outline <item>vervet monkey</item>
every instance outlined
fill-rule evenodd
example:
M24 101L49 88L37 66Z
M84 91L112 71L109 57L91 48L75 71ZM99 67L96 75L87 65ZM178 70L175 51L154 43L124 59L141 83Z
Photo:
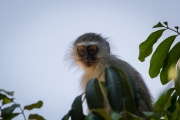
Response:
M114 55L111 53L110 48L108 41L99 34L93 33L85 33L77 38L74 43L72 47L72 49L73 49L71 54L75 62L78 65L83 68L84 72L81 82L82 89L85 90L86 85L89 79L97 77L99 77L99 80L104 80L104 76L102 75L100 76L98 75L104 71L106 66L113 66L117 68L119 68L123 70L134 79L136 86L137 84L139 95L140 93L140 101L138 109L136 113L139 116L144 116L142 112L143 111L152 111L152 102L150 93L140 74L129 64L126 62L118 58Z

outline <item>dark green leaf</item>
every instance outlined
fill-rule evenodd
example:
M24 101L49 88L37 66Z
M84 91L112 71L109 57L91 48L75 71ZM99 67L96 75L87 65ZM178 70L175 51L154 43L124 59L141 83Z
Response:
M160 44L157 48L153 55L152 56L151 61L150 59L150 63L149 74L152 79L153 78L157 76L159 74L160 70L163 66L164 61L172 44L177 36L178 35L175 35L171 36L167 38L161 43ZM162 83L164 82L162 81L161 80L162 84L164 84L166 83Z
M43 102L41 101L37 101L39 102L29 105L25 106L24 109L27 110L31 110L35 108L41 108L43 104Z
M71 109L72 109L71 114L71 120L84 120L85 119L85 115L83 114L82 101L81 99L83 94L77 97L76 98L73 103Z
M61 119L64 120L68 120L72 112L72 110L71 110Z
M30 114L28 118L28 120L45 120L43 117L37 114Z
M164 22L165 25L168 26L168 22Z
M139 59L142 63L145 59L145 58L151 54L153 49L153 46L161 36L166 29L160 29L162 30L158 30L150 34L146 40L139 45L139 49L140 51L138 60Z
M12 91L7 91L3 89L0 89L0 92L3 92L7 94L8 95L13 96L14 94L14 92Z
M120 112L122 111L125 98L124 90L124 86L123 83L122 78L117 70L113 67L106 67L105 70L105 85L107 90L109 103L113 109L114 110L119 113Z
M13 113L8 117L9 118L5 120L12 120L12 119L22 113Z
M13 117L13 112L17 107L21 107L20 106L19 104L13 104L13 105L5 108L1 110L2 114L1 112L1 117L6 120L7 119L9 119L12 115ZM14 115L14 117L15 117L15 116Z
M107 111L103 109L92 109L93 114L94 113L98 113L97 114L104 118L104 120L112 120Z
M177 97L176 92L174 92L171 99L171 103L170 107L166 110L169 111L171 113L173 113L175 111L176 107L176 101Z
M175 67L175 63L177 63L177 62L180 57L180 42L178 42L170 51L167 56L164 62L163 68L160 74L160 78L163 84L164 82L164 84L166 83L170 80L172 79L168 79L168 71L170 67L170 66L174 64L174 69Z
M161 23L160 21L159 23L154 26L153 28L164 27Z
M136 111L136 109L139 103L140 99L137 89L138 88L135 88L136 85L135 84L131 78L131 77L126 74L125 73L124 71L120 70L118 70L122 78L123 83L124 87L125 97L125 102L126 110L132 113L135 113ZM137 98L137 100L135 100L135 95ZM134 88L133 90L133 86L134 84Z
M104 101L103 94L102 94L100 86L97 78L91 78L93 79L89 80L86 86L86 96L88 107L89 109L104 108Z
M175 89L176 88L170 88L165 94L161 95L161 96L156 102L154 106L154 112L163 112L165 108L166 104L170 97L172 93Z

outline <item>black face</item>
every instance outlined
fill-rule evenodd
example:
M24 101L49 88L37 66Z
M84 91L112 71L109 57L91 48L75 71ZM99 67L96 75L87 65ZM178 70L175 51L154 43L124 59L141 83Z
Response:
M92 45L88 46L79 46L77 47L77 51L81 61L87 66L89 67L94 63L96 59L95 55L96 55L98 51L98 47L95 45Z

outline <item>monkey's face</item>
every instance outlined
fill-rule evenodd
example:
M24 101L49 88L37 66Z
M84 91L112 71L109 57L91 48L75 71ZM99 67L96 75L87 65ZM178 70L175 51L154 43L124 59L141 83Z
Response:
M78 46L77 48L77 52L81 62L88 67L92 66L95 62L97 58L96 59L96 55L98 51L98 47L95 45L91 45L87 46Z

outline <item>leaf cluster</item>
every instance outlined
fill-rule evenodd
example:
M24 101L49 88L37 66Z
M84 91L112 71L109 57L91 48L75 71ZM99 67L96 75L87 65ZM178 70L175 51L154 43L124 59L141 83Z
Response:
M153 53L150 61L149 74L151 78L157 77L160 73L160 80L163 85L167 83L171 80L174 80L174 87L170 89L163 93L154 105L154 114L158 115L159 117L163 117L164 120L180 120L180 69L179 64L180 60L180 42L176 43L173 47L172 45L175 40L180 33L178 30L180 28L177 26L175 26L175 30L171 28L168 26L168 22L164 22L164 24L163 24L159 22L159 23L154 26L153 28L162 28L152 33L151 33L147 39L139 45L140 52L139 56L139 60L143 62L147 56L148 57L151 54L153 50L152 51L153 46L158 40L162 35L164 31L169 30L173 31L177 34L168 37L159 44L154 53Z
M119 69L117 69L113 67L106 67L105 70L105 82L100 81L96 78L90 79L87 84L86 89L85 96L89 110L89 114L87 116L83 114L83 109L82 104L84 101L82 99L83 94L78 96L74 101L72 105L71 110L61 119L63 120L67 120L71 117L71 120L143 120L146 118L141 118L135 115L136 111L137 108L139 104L140 98L138 91L138 89L133 81L133 79L123 71ZM145 115L148 114L147 112Z
M175 26L175 30L171 28L169 28L168 23L169 22L164 22L164 26L163 24L159 22L158 24L153 27L154 28L162 28L150 34L146 40L139 45L139 49L140 51L139 56L139 60L143 62L147 56L148 57L153 51L153 45L157 42L164 32L164 31L169 30L173 31L177 34L175 35L170 36L161 42L158 46L155 51L152 55L150 62L149 73L150 77L153 78L158 76L159 73L160 75L160 79L162 84L165 84L171 80L175 78L173 77L168 77L168 73L170 68L171 67L175 68L178 61L180 57L180 42L179 42L172 47L173 42L174 42L178 35L180 35L179 30L178 32L179 27L177 26Z
M14 94L15 93L11 91L7 91L3 89L0 89L0 103L1 101L0 108L0 120L10 120L19 115L22 114L24 118L24 120L26 120L26 118L24 112L26 110L32 110L36 108L41 108L43 104L43 102L41 101L37 101L39 102L28 105L24 106L23 110L20 106L20 104L15 103L14 98L12 98ZM28 120L46 120L43 117L37 114L31 114L28 116ZM17 108L19 108L21 112L15 112L13 111Z

